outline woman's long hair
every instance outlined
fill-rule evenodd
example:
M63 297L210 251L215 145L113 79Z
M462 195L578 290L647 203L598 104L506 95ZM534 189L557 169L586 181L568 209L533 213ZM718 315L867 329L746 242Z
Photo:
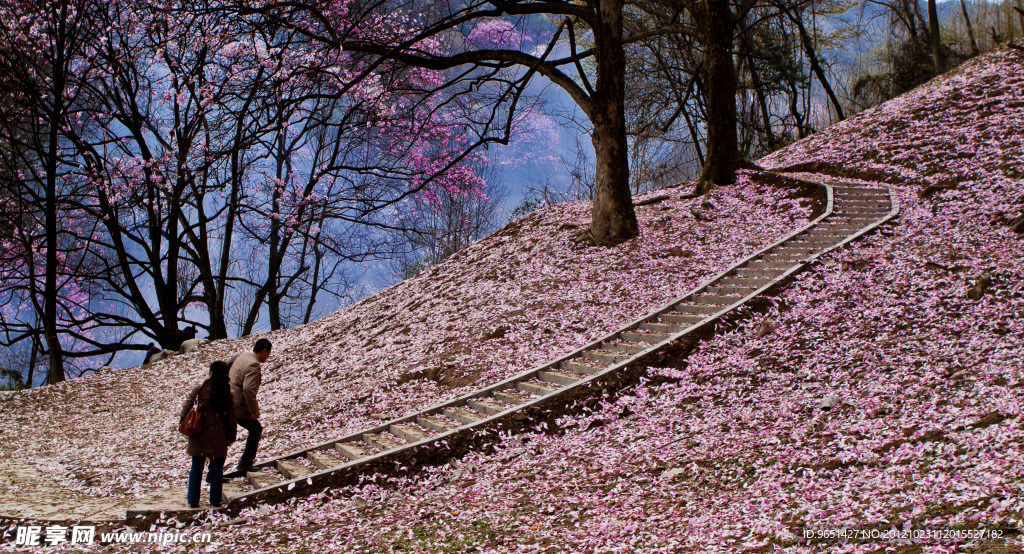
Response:
M217 413L226 414L228 410L232 408L232 400L229 382L229 365L223 361L218 360L212 363L210 367L212 385L209 409Z

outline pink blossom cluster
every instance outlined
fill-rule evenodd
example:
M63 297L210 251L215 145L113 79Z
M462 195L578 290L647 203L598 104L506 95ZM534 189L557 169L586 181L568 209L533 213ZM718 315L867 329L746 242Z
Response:
M502 47L512 49L521 49L525 43L532 42L532 38L519 29L514 22L503 19L491 19L478 22L467 35L468 40L482 48Z

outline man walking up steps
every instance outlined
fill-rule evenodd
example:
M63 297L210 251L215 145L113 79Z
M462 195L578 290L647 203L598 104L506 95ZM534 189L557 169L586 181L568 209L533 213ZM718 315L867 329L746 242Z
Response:
M238 425L246 429L248 433L244 451L237 465L237 469L244 472L257 471L253 466L263 429L259 421L260 411L257 398L261 380L261 366L270 356L272 345L270 341L264 338L257 341L254 346L253 352L240 354L231 360L229 375L231 391Z

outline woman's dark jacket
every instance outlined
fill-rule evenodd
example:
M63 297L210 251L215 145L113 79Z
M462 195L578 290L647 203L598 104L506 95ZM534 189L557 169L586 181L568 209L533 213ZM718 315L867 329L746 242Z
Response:
M182 407L179 421L183 420L194 403L197 393L203 406L203 420L202 431L198 434L189 438L188 445L186 451L188 455L215 458L226 457L228 445L236 441L236 432L237 420L232 408L233 404L230 398L226 404L227 410L226 414L216 412L211 409L211 394L213 386L212 379L207 379L191 392Z

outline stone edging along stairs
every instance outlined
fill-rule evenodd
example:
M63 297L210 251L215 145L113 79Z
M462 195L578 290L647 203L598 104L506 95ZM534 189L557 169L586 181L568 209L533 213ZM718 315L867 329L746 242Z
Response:
M633 362L714 323L728 313L776 285L826 253L847 244L898 215L900 208L898 197L885 188L842 187L822 182L811 183L826 188L827 204L823 214L805 226L773 244L737 262L687 294L626 325L603 338L542 365L466 395L350 435L261 462L256 467L267 471L251 472L245 476L256 490L226 500L224 508L235 513L241 507L314 493L325 488L351 481L352 475L369 474L384 467L415 462L415 456L431 458L425 451L447 448L447 440L482 430L499 420L509 421L506 416L555 400L572 398L569 392L622 369ZM144 522L159 515L190 514L198 510L141 508L127 510L128 521L142 517ZM243 476L238 472L225 474L225 478Z

